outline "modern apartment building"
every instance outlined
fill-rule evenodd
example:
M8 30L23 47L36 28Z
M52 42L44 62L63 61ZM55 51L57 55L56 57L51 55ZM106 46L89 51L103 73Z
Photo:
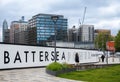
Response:
M100 33L105 33L107 35L111 35L111 31L107 29L95 29L95 37Z
M81 25L79 29L78 28L78 33L79 41L84 42L93 42L94 40L94 26L92 25Z
M67 19L63 17L65 16L61 15L47 14L46 14L38 14L34 16L29 20L28 28L29 34L28 32L29 36L28 40L29 42L27 43L31 44L46 45L47 42L54 42L55 32L55 27L56 29L56 40L59 41L67 41ZM57 19L55 24L54 21L51 19L52 17L53 16L58 16L58 19Z
M2 28L3 36L3 42L5 43L9 43L9 32L8 25L6 20L4 20L3 25L3 30Z
M27 33L27 28L28 22L26 21L24 21L24 16L22 16L22 18L18 21L13 21L11 22L10 31L10 43L23 44L27 44L27 39L26 41Z

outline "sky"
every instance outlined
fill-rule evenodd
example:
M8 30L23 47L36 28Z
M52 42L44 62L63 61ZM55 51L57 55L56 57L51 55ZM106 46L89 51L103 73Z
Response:
M0 42L2 39L2 24L5 18L7 20L9 27L12 20L13 21L21 19L21 16L25 16L25 19L26 21L32 18L32 16L33 16L40 13L51 14L65 15L63 16L68 19L68 28L72 28L73 25L75 25L77 29L78 28L80 24L83 20L83 16L85 8L86 6L86 12L84 22L83 24L94 25L95 29L110 29L112 34L112 35L116 35L118 31L120 28L120 0L0 0Z

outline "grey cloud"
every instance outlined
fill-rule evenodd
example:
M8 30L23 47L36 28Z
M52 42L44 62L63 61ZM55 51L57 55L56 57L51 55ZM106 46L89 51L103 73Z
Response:
M84 7L86 6L87 8L85 20L85 24L98 24L102 21L107 20L111 23L112 22L108 20L112 20L116 18L120 18L120 13L119 9L114 13L108 13L104 8L111 6L109 5L114 5L118 3L119 5L120 1L118 0L21 0L17 1L15 0L10 3L3 6L0 5L0 10L1 14L0 19L0 28L2 25L2 23L4 19L7 19L9 23L14 20L19 20L22 15L26 17L28 21L33 15L40 13L62 14L63 15L67 18L68 18L69 22L68 24L70 28L71 27L75 24L78 25L78 20L80 19L82 22ZM107 12L103 13L98 9L103 8L102 10Z

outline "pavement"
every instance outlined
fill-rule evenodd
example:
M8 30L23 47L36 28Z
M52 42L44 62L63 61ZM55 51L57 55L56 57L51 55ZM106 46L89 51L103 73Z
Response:
M120 64L120 57L107 57L109 58L105 58L103 63L100 57L99 60L100 61L94 64L99 64L97 65L102 64Z
M45 72L45 68L32 68L28 69L22 69L8 70L3 70L5 71L1 70L0 73L0 82L81 82L83 81L78 81L66 79L57 77L50 75Z
M29 69L21 69L7 70L0 70L0 82L81 82L83 81L78 81L66 79L57 77L50 75L45 72L45 68L31 68ZM114 64L119 63L120 65L120 58L116 57L118 58L114 57L109 57L108 60L108 64ZM104 62L101 61L101 60L97 63L94 64L107 64L106 60L107 60L106 58Z

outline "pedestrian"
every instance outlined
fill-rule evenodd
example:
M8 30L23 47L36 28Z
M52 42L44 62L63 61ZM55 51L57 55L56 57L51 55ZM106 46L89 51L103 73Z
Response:
M75 58L76 66L77 70L79 70L79 57L78 53L75 54Z
M76 64L79 64L79 56L77 52L75 55L75 60Z
M104 61L105 56L103 55L101 57L103 63Z

